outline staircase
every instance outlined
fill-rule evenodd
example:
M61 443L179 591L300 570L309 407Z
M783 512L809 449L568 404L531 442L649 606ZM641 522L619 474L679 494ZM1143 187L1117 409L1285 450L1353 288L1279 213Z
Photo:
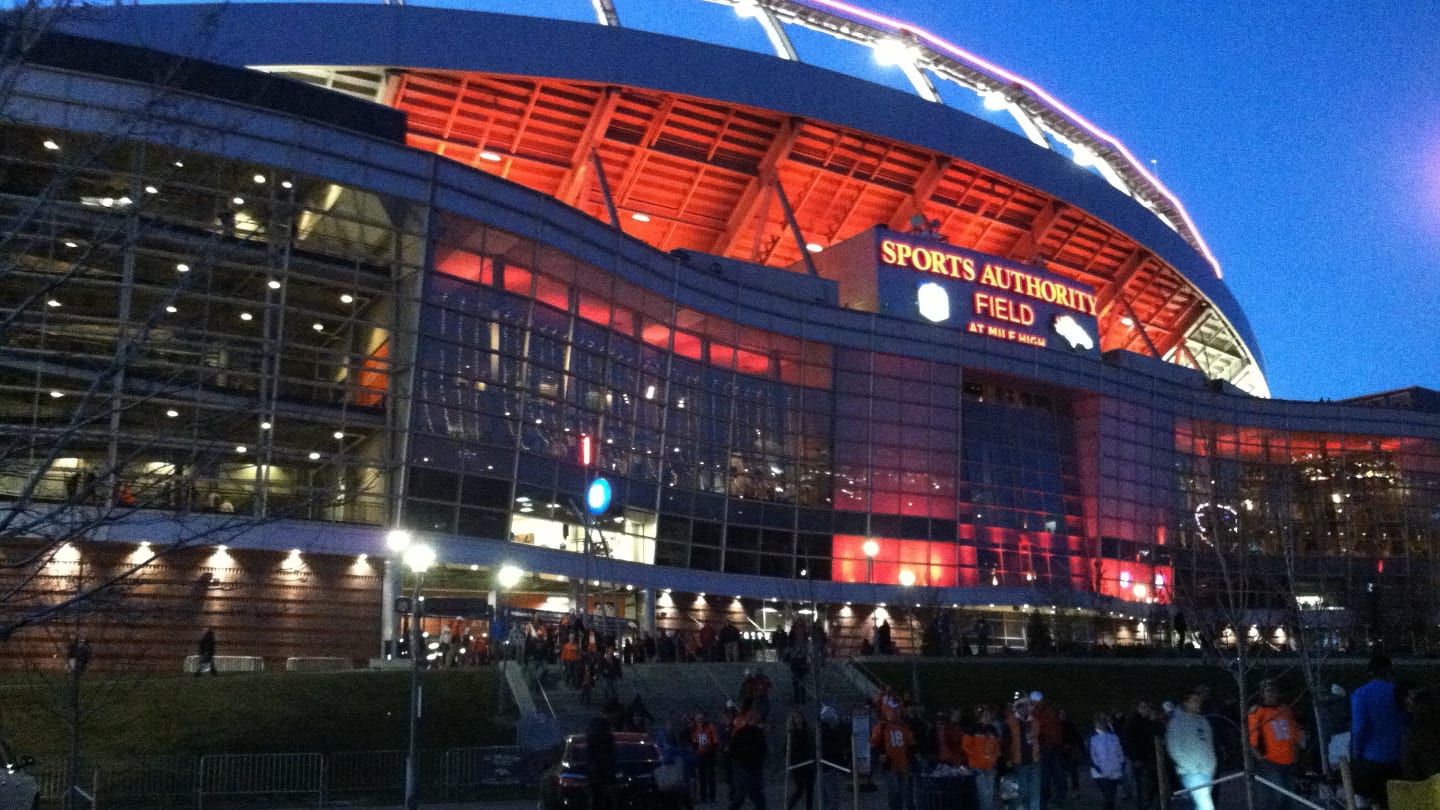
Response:
M718 718L728 699L739 702L739 691L746 670L763 671L772 683L767 735L770 747L769 762L778 767L783 760L785 749L785 725L790 712L795 706L790 670L787 664L774 662L712 663L651 663L627 666L618 686L618 700L626 706L639 694L658 725L669 725L680 715L702 710L713 720ZM534 691L533 700L540 714L547 715L547 705L553 712L553 727L558 739L567 734L583 732L591 718L598 714L604 702L603 687L593 689L590 705L582 704L580 692L562 684L551 689ZM817 668L814 679L806 677L807 696L817 680L821 702L833 706L843 714L854 704L867 700L869 696L848 668L849 662L829 660ZM804 708L807 720L814 724L818 710L811 700Z

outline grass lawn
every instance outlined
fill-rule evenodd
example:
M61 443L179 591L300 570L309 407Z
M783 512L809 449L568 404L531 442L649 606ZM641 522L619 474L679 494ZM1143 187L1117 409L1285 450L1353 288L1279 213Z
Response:
M202 677L170 675L116 676L98 672L87 674L82 692L84 747L89 756L271 752L319 752L392 750L404 747L408 731L408 671L406 672L295 673L273 672ZM496 717L497 671L491 668L424 673L422 680L425 704L421 722L422 747L430 749L511 744L514 725ZM25 753L56 754L68 748L64 713L68 698L68 681L63 674L23 674L0 678L0 734Z

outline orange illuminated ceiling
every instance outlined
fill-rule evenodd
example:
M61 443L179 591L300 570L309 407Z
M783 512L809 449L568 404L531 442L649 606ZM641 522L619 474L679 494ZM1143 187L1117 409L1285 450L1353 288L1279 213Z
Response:
M763 110L642 89L474 73L404 71L393 86L392 104L409 114L409 143L548 194L601 220L609 220L602 188L594 173L592 155L598 155L625 232L664 251L681 248L786 268L802 259L772 185L778 178L807 242L830 246L878 223L905 231L913 213L940 220L940 230L952 244L1036 265L1096 287L1103 349L1124 349L1161 358L1174 351L1186 363L1185 333L1211 306L1180 274L1102 221L1041 192L947 155L824 123Z

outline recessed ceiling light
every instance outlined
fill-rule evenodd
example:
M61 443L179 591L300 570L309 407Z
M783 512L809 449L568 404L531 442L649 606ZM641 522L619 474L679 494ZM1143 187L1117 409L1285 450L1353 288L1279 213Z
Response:
M817 243L806 243L806 250L811 253L818 253L823 251L824 247Z
M287 180L286 181L282 181L281 186L285 189L289 189L293 188L293 183Z
M281 283L277 280L272 279L267 282L268 289L277 290L281 288Z
M166 313L175 314L179 310L173 305L167 305L165 309Z
M176 270L181 273L185 273L189 272L191 268L188 264L184 263L177 263Z
M272 423L268 421L262 421L260 424L260 430L270 430L272 427Z
M252 178L256 184L262 184L266 182L266 177L262 174L257 174Z
M178 168L184 168L185 164L181 161L177 160L172 164Z
M253 315L248 312L242 312L239 316L241 320L246 321L250 321L253 319Z
M238 454L243 454L247 452L248 448L244 445L237 445L235 448L235 452Z
M158 194L158 187L151 185L147 185L145 188L145 192L149 194Z
M43 142L44 148L48 150L59 150L60 146L57 142L52 139L48 139Z
M312 325L312 329L318 332L323 332L325 327L323 323L317 322Z
M236 205L244 205L245 201L243 197L237 196L232 198L232 203Z
M78 243L71 241L67 240L64 244L66 248L74 249L78 247Z
M309 453L308 458L313 461L314 460L319 460L321 457L321 453L313 451Z
M487 150L481 151L479 157L483 160L489 162L500 162L502 159L501 155L495 152Z
M1134 325L1133 319L1127 316L1121 318L1120 321L1123 325L1129 327Z
M636 212L631 215L632 219L639 222L650 222L652 218L648 215L640 212Z
M179 416L179 411L172 409L166 411L166 416L169 418L175 418Z
M338 440L344 438L345 434L341 431L337 431L332 434L334 438Z
M62 306L61 302L56 299L51 299L47 301L47 306L54 308L58 308Z
M64 397L64 393L60 391L56 390L51 390L49 395L53 398L58 399Z
M340 298L341 302L346 304L353 303L355 299L351 294L346 293L341 295Z

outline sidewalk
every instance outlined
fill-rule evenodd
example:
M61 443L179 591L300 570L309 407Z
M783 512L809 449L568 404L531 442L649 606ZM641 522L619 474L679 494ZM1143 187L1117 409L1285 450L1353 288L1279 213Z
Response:
M526 799L491 802L449 803L420 803L423 810L487 810L538 810L537 798ZM1051 802L1051 810L1100 810L1104 804L1092 781L1085 778L1082 782L1079 795L1072 795L1064 804ZM848 794L842 801L839 810L889 810L883 789L872 792L860 792L858 803L850 803ZM766 794L767 810L782 810L785 805L785 795L777 777L767 781ZM726 810L728 806L725 787L720 787L720 800L710 804L697 804L696 808L708 808L712 810ZM402 810L401 806L365 805L365 810ZM919 810L945 810L939 807L927 807L921 796L917 796L917 806ZM1132 802L1124 802L1122 806L1133 806ZM751 810L747 803L746 810Z

